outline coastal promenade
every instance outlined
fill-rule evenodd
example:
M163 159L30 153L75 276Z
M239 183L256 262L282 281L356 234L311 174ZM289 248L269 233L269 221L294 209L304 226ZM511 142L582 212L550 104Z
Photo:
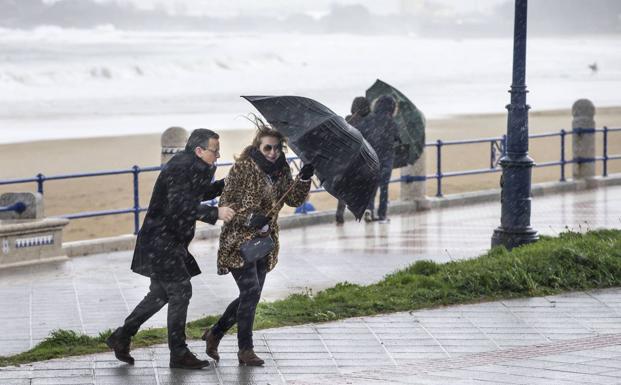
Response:
M221 383L362 384L393 383L447 384L496 383L527 384L621 384L621 289L608 290L570 293L556 296L466 305L345 320L331 323L257 331L255 337L257 352L268 361L264 368L238 367L235 357L236 345L235 336L226 336L222 344L223 358L216 368L195 372L168 369L168 352L165 345L136 350L137 366L127 367L106 353L0 369L0 384L150 384ZM311 289L315 292L343 281L364 284L375 282L386 274L424 258L440 262L474 257L488 250L492 233L499 224L500 203L486 203L394 216L389 224L347 222L343 227L327 224L283 231L279 266L267 278L263 299L268 301ZM66 262L0 270L0 324L0 354L8 355L29 349L56 328L71 329L93 335L118 325L147 291L148 280L130 272L131 251L74 258ZM621 187L616 186L533 198L532 226L542 234L555 235L568 228L577 231L600 228L621 228ZM189 321L206 314L219 314L238 291L231 277L215 275L216 240L195 241L192 248L204 273L193 279L194 294L189 309ZM164 326L166 313L162 311L144 326ZM203 342L191 341L192 349L204 356Z

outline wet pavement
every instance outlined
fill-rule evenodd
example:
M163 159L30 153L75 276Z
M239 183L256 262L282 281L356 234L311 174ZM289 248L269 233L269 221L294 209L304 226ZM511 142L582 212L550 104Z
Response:
M111 353L68 358L8 368L0 368L0 383L5 384L315 384L600 384L621 384L621 289L614 289L571 293L555 296L484 303L370 317L352 318L343 321L274 329L254 332L255 350L266 362L265 367L257 368L238 366L236 337L226 335L220 346L221 361L199 371L168 369L168 347L164 345L134 350L136 365L132 367L115 360ZM190 348L204 358L204 343L192 340Z
M257 350L268 360L265 369L239 368L235 359L235 337L227 336L223 343L224 358L218 368L194 372L168 370L168 353L165 345L137 351L141 359L134 369L123 365L107 354L46 362L0 372L0 384L43 383L177 384L188 383L345 383L360 384L387 383L591 383L621 383L621 291L616 290L464 306L257 332ZM366 284L379 280L388 273L425 258L441 262L478 256L489 248L492 231L499 225L500 205L495 202L394 216L389 224L348 222L341 227L330 224L283 231L279 266L269 274L262 299L271 300L309 289L316 291L343 281ZM147 292L148 280L129 271L131 251L73 258L67 262L0 270L0 309L11 309L0 314L0 355L5 355L27 350L57 328L71 329L93 335L118 325ZM533 200L532 226L542 234L554 235L566 229L621 228L621 187L606 187L595 190L539 197ZM204 274L193 279L194 294L189 309L189 320L208 314L219 314L238 293L232 277L215 275L216 240L196 241L192 247ZM144 327L165 325L166 311L160 311ZM192 342L198 353L201 343Z

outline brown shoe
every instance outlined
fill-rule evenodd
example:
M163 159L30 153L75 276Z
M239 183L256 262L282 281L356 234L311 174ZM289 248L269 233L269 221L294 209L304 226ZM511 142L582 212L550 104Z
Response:
M218 351L218 347L220 342L220 338L216 337L212 332L212 328L207 328L202 336L202 340L206 341L206 351L207 355L217 361L219 361L220 357Z
M201 369L205 367L209 366L209 362L206 360L202 360L198 359L195 355L188 350L183 356L173 358L173 356L171 356L169 364L169 368L194 369Z
M264 365L264 361L256 355L253 349L247 349L243 350L240 350L237 355L238 355L238 360L240 365L255 366L260 366Z
M135 360L130 354L130 349L131 339L123 336L122 333L122 328L117 328L105 341L106 345L113 350L117 359L121 361L129 364L134 365Z

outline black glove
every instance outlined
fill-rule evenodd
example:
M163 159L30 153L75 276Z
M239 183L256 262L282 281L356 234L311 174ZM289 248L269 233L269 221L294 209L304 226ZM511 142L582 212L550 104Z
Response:
M255 229L259 230L263 228L269 222L270 222L272 218L261 214L251 214L251 215L248 221L248 226Z
M305 164L301 169L299 173L299 175L301 180L309 180L314 174L314 166L311 164Z
M223 177L222 179L214 181L212 184L213 188L221 193L225 185L225 180Z

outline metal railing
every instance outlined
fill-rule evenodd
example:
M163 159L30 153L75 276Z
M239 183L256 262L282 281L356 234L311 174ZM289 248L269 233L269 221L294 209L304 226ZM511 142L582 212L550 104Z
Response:
M427 175L422 179L436 179L436 197L442 197L442 178L461 176L501 172L502 168L498 167L500 160L506 151L506 134L501 137L497 137L469 140L464 140L446 141L438 140L435 142L426 143L424 147L434 147L436 150L436 173ZM588 163L602 161L603 167L602 177L608 176L608 165L609 161L621 159L621 154L609 154L608 149L608 137L610 132L620 132L621 128L609 128L604 126L602 129L576 129L569 131L563 129L558 132L546 133L529 135L529 139L538 139L556 137L560 137L560 155L558 161L549 161L536 163L534 167L538 168L560 166L560 181L566 181L565 172L565 165L575 163ZM449 146L471 144L479 144L481 143L489 143L490 147L490 164L488 168L443 172L442 167L442 150L445 146ZM585 158L567 159L566 152L566 139L567 135L585 134L583 133L602 133L603 143L602 156L596 156L592 158ZM408 181L409 176L403 176L400 178L391 180L391 182Z
M442 182L444 178L462 176L500 172L499 162L506 151L506 136L466 140L445 141L439 140L425 144L425 147L432 147L436 149L436 168L435 173L427 175L404 175L398 178L391 179L391 183L403 182L407 183L431 179L435 179L437 188L436 197L442 197ZM560 166L560 181L565 181L565 165L573 163L584 163L601 161L603 165L603 176L608 176L608 161L621 159L621 154L608 154L608 137L610 132L620 132L621 128L610 128L604 127L600 129L577 129L570 131L562 130L558 132L529 135L529 139L535 139L555 137L560 137L560 157L558 161L549 161L536 164L536 168ZM134 166L130 169L116 170L86 173L46 176L41 173L32 178L8 179L0 180L0 185L5 185L29 183L37 183L37 192L44 194L44 182L59 180L129 174L133 175L133 203L131 208L109 210L89 211L62 215L60 216L69 219L76 219L111 215L128 214L133 214L134 224L134 231L136 235L140 227L140 213L148 209L140 206L140 192L139 177L141 173L160 171L162 166L144 167ZM468 145L489 143L490 155L488 168L444 172L442 168L442 149L446 146ZM603 154L590 159L567 159L565 152L566 136L583 133L603 133ZM288 162L299 172L299 157L287 157ZM326 191L313 180L314 187L310 193L316 193ZM231 166L232 162L218 163L219 168ZM0 207L0 211L8 211L8 207ZM212 204L218 202L213 199Z

